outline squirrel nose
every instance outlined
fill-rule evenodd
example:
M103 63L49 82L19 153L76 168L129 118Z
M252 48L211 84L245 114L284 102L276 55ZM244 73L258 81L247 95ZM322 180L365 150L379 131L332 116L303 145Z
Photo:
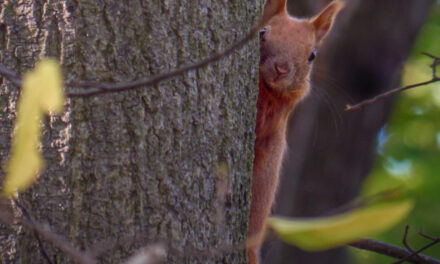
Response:
M275 62L274 67L276 71L279 75L283 75L289 73L290 71L289 67L287 63L276 63Z

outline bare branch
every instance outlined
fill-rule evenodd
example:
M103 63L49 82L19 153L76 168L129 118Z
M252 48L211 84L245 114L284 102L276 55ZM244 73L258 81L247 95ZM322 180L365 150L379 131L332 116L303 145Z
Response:
M423 86L434 83L440 81L440 78L436 78L431 80L406 86L397 88L391 90L376 96L370 99L365 100L357 104L353 105L347 104L345 110L346 111L350 111L357 110L366 105L374 103L379 100L390 96L396 93L402 92L402 91L417 87Z
M418 254L427 248L414 252L418 255L416 256L411 252L406 249L393 245L383 242L371 239L364 239L359 241L348 244L348 245L356 248L370 251L378 253L384 255L400 259L399 261L405 261L412 263L419 264L440 264L440 260L422 254ZM402 263L398 262L396 263Z
M439 240L440 238L436 238L428 235L423 232L423 231L422 229L419 233L419 235L425 238L429 239L433 241Z
M13 83L18 86L21 86L22 83L20 78L16 73L9 69L4 66L5 65L0 64L0 74L2 75L8 79Z
M87 254L79 250L72 245L64 238L58 235L51 231L49 227L42 224L32 219L29 213L23 205L16 200L14 200L15 204L20 208L22 212L24 217L20 220L20 224L30 229L31 229L44 239L52 243L56 247L66 254L74 259L77 263L86 264L93 264L97 262ZM0 220L4 220L8 218L2 217L2 212L0 212ZM48 262L52 263L51 259L45 258ZM41 243L38 236L39 243ZM7 223L11 222L4 222Z
M438 59L439 61L440 57L438 57L427 52L422 52L420 53L430 58L434 59Z
M85 97L109 93L125 91L147 86L151 86L163 81L179 76L189 71L200 69L229 55L236 50L242 47L253 38L260 29L257 27L251 30L246 36L222 52L214 54L212 56L192 65L185 66L179 69L161 74L152 77L130 82L124 82L112 84L101 83L91 84L67 85L71 87L77 87L84 88L81 90L66 92L67 97Z
M39 233L35 230L33 230L34 235L37 241L39 249L40 249L41 253L46 261L50 264L53 264L53 262L50 258L40 238ZM19 200L13 200L16 206L20 208L22 212L26 219L28 219L30 222L32 219L27 210L22 204L17 201Z
M406 225L405 228L404 235L402 241L403 245L405 246L408 251L413 252L415 251L413 250L412 249L409 245L407 241L407 237L409 229L409 225Z
M437 76L436 69L440 62L440 58L425 52L421 53L433 59L433 62L431 66L432 68L432 79L427 81L414 84L406 86L393 89L384 93L378 95L370 99L364 100L357 104L353 105L347 104L345 110L346 111L350 111L357 110L366 105L374 103L377 101L403 91L417 87L428 85L436 82L440 81L440 78Z
M170 71L151 77L129 82L111 83L96 83L65 84L66 86L71 88L74 90L66 92L66 97L87 97L110 93L125 91L136 89L141 87L150 86L157 84L160 82L174 78L183 74L189 71L200 69L229 55L246 45L249 41L255 37L259 31L259 27L254 27L246 36L222 52L216 53L209 57L197 63L174 70ZM16 85L21 86L21 80L16 73L5 67L4 65L0 64L0 74L12 81Z
M97 262L85 253L79 250L72 245L67 240L60 236L54 233L46 226L34 221L33 222L23 221L22 222L23 225L34 230L40 234L43 238L50 242L56 247L74 259L76 262L84 264L92 264Z
M402 241L403 245L405 246L407 250L414 254L416 254L414 255L420 258L418 254L416 253L415 252L409 245L407 239L409 229L409 225L406 225L405 228L404 235Z
M393 263L391 264L399 264L405 262L403 261L408 261L408 259L415 257L420 257L419 253L420 253L431 247L440 242L440 239L436 239L438 240L433 241L420 249L400 259L400 260ZM423 263L428 263L426 262L420 262Z

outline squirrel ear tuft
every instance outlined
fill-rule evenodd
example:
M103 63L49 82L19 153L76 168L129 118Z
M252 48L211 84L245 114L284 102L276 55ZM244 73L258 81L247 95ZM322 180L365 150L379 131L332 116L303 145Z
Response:
M265 6L264 7L264 11L262 19L260 23L260 28L264 27L272 17L278 14L287 12L286 9L286 4L287 0L266 0Z
M316 42L320 44L330 30L333 24L333 22L335 18L339 11L343 8L344 4L340 1L334 1L329 4L322 12L310 20L310 21L314 28L316 33Z

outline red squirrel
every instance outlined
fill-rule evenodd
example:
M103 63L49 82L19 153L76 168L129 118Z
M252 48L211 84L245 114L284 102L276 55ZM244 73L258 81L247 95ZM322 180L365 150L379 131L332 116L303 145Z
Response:
M280 169L286 144L286 130L287 120L295 105L308 94L310 88L309 81L313 61L316 55L316 51L331 28L336 15L343 6L341 2L337 1L331 3L319 14L311 19L299 19L289 16L286 9L286 0L266 0L263 18L269 21L262 26L260 33L260 55L259 92L257 106L257 114L255 152L253 167L252 194L249 231L248 260L250 264L258 263L258 252L263 241L266 222L274 200L277 187Z

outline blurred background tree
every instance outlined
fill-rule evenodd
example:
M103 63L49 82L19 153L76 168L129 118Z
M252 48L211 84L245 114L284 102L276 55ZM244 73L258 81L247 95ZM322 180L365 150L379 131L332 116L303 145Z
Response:
M358 196L367 176L373 174L364 186L364 193L378 192L382 188L390 188L400 183L396 179L409 181L418 203L410 218L401 225L379 238L397 244L401 244L405 223L412 224L414 233L408 239L415 249L427 243L426 239L422 239L415 233L422 225L428 234L438 234L435 203L437 194L435 190L435 173L437 157L429 154L437 153L440 140L435 119L439 97L426 88L418 88L402 96L396 104L391 97L357 111L343 112L345 104L357 102L401 85L402 76L405 84L430 79L429 60L418 55L420 51L438 52L438 42L433 32L438 32L435 19L439 7L430 0L410 0L368 1L348 0L346 8L338 21L329 41L320 49L313 76L313 92L299 107L291 120L289 134L289 152L285 162L275 214L290 216L325 216ZM266 243L264 258L265 263L388 263L390 259L376 254L354 250L349 252L344 248L316 253L306 253L276 241ZM311 16L330 1L326 0L290 0L290 13L297 16ZM430 12L432 12L432 18L425 27L418 44L414 47L415 42ZM404 69L403 65L412 51L413 55ZM435 257L435 248L425 253ZM391 123L388 117L394 108Z
M376 238L394 244L401 244L404 227L407 223L410 227L407 240L412 248L418 249L430 242L418 234L421 229L425 233L436 237L440 236L439 216L440 212L440 193L438 189L440 185L440 128L440 93L438 84L432 84L425 87L421 87L402 93L396 102L390 119L381 130L378 137L377 159L374 169L364 185L363 193L368 194L378 189L392 188L396 186L407 186L416 200L416 206L407 221ZM440 4L438 0L432 7L429 18L422 30L413 49L410 57L405 65L402 77L403 86L428 80L433 76L430 67L432 60L421 52L427 52L437 56L440 54ZM392 259L384 256L357 251L352 251L357 259L356 263L390 263ZM423 253L440 259L440 249L438 245L424 251Z

